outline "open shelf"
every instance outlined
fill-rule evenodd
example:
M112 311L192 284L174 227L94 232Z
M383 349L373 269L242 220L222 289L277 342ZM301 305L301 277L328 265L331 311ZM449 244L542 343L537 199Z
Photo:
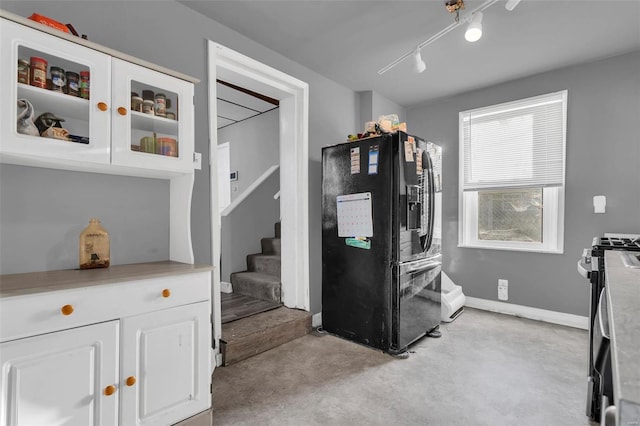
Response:
M135 111L130 111L131 117L131 128L139 130L173 135L177 135L178 131L178 121Z
M35 114L34 119L41 114L45 112L50 112L61 118L68 119L77 119L83 121L89 121L89 115L90 105L88 99L72 96L62 93L27 85L21 83L17 83L17 91L18 99L28 99L35 108Z

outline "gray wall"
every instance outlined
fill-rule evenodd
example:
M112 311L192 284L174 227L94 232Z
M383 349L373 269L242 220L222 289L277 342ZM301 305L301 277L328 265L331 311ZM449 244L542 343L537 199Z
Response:
M371 112L372 120L377 120L380 115L397 114L399 118L400 122L405 121L406 113L406 109L376 92L372 92L372 108Z
M411 131L443 146L444 155L443 237L444 269L454 282L462 286L466 295L484 299L497 300L497 279L509 279L509 303L586 316L588 312L588 283L576 272L576 263L585 247L590 246L592 238L606 232L640 232L640 140L637 127L640 116L640 51L591 63L544 73L409 109L408 114ZM458 248L458 112L465 110L533 96L568 88L567 144L564 255ZM592 199L594 195L607 195L607 213L593 214Z
M210 194L208 134L207 61L207 40L211 40L237 51L308 83L310 88L309 105L309 153L310 299L312 312L319 312L321 308L320 173L321 146L342 141L357 127L357 97L354 92L201 15L174 1L149 2L145 1L20 1L2 1L1 8L25 17L37 12L61 21L73 23L78 32L87 34L90 40L111 48L195 77L202 81L195 86L195 149L203 154L203 170L196 171L192 208L192 231L195 260L199 263L211 263ZM72 193L65 202L78 203L81 199ZM52 247L58 242L53 240L42 242ZM50 223L56 223L60 218L50 217ZM0 217L0 225L4 227L4 220Z
M230 170L238 172L238 181L231 181L231 201L235 200L250 185L268 169L274 165L279 165L279 108L271 111L226 127L218 131L218 144L230 142Z
M221 281L230 282L229 275L233 272L243 271L247 270L246 255L261 252L261 238L275 237L275 223L279 221L279 215L280 209L279 200L274 200L273 196L280 186L280 174L277 170L227 216L221 217Z
M251 194L228 216L221 218L221 281L230 282L229 275L234 272L246 270L246 255L261 252L260 238L274 236L274 225L279 219L279 200L274 200L273 195L279 191L279 174L277 170ZM242 193L271 166L279 164L279 109L271 111L218 130L218 143L230 142L230 161L231 171L238 171L239 180L231 182L231 200L236 199Z
M50 169L2 164L0 168L0 273L4 274L79 268L79 236L91 217L97 217L110 235L110 258L113 265L165 260L169 258L169 181L156 179L136 178L62 171Z
M401 123L405 121L406 113L406 108L399 105L374 91L361 91L357 93L359 100L359 121L356 134L364 132L365 123L369 121L376 121L380 115L397 114Z
M410 133L422 135L445 146L444 233L445 269L457 283L464 284L467 295L495 300L497 278L510 279L510 302L586 316L588 286L576 273L575 264L583 248L589 245L592 237L606 231L627 231L640 229L638 178L639 143L635 126L639 116L638 53L548 73L455 97L429 105L408 110L406 117ZM211 263L209 166L207 76L206 41L210 39L309 83L309 189L310 299L312 313L321 311L321 147L344 141L347 134L360 130L360 98L356 93L173 1L150 2L136 1L4 1L0 7L23 16L36 12L73 24L79 32L86 33L92 41L201 79L195 88L195 147L203 156L203 170L197 171L192 204L192 230L195 259L198 263ZM569 122L565 255L527 254L485 250L457 249L457 115L459 111L561 89L569 89ZM46 223L57 224L65 221L63 205L80 205L84 200L77 192L63 193L53 201L55 209L45 202L46 192L35 187L33 209L51 210ZM14 244L17 236L5 237L4 227L19 226L28 229L32 219L26 216L11 224L2 213L0 224L3 248ZM62 188L68 181L103 182L81 173L59 172L68 177L52 176L52 186ZM1 183L0 192L20 188L20 177L14 168L9 168ZM591 196L602 194L608 197L607 214L592 214ZM52 249L60 242L60 236L47 236L38 242ZM111 211L111 201L93 200L97 212ZM147 202L162 204L167 197L150 194ZM133 178L118 178L118 186L136 185ZM155 250L156 242L148 241L142 245L149 251ZM157 251L166 259L168 241ZM126 245L138 242L122 232ZM87 220L83 217L70 223L79 227ZM5 178L15 182L15 188L5 187ZM112 234L119 231L112 225L106 227ZM64 261L52 266L66 268ZM158 31L159 22L163 24L163 31ZM22 202L13 198L7 202Z

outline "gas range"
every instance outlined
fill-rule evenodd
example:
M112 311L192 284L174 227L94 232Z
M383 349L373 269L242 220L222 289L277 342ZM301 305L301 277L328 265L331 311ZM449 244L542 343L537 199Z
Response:
M578 261L578 273L585 278L590 279L591 271L597 271L604 266L604 250L614 250L640 252L640 235L636 234L626 234L622 235L618 234L605 234L605 236L593 238L591 247L583 250L582 258Z
M592 249L597 250L617 250L640 251L640 238L611 237L594 237L592 244Z
M584 249L582 257L578 262L578 271L590 284L589 324L588 385L586 413L592 420L597 421L601 418L601 414L608 406L608 401L612 401L613 396L609 347L609 338L605 330L609 328L603 325L605 303L600 303L605 297L606 278L605 273L605 250L616 250L624 254L631 254L636 255L640 250L640 234L605 234L604 236L593 238L591 248Z

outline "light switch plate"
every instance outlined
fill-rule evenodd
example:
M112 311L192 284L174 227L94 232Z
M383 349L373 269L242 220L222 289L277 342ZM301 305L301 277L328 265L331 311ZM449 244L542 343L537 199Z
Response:
M194 153L194 169L199 170L203 169L202 168L202 157L201 153L195 152Z
M602 195L598 195L600 196L593 196L594 213L605 213L606 211L606 196Z

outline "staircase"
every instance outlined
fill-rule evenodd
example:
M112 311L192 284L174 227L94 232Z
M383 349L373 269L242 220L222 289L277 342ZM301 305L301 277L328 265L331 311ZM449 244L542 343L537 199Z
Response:
M281 226L280 222L275 224L275 238L262 238L261 243L262 253L256 254L251 254L247 256L247 271L231 273L230 278L232 284L233 292L259 299L279 303L281 302L281 243L280 245Z
M247 255L247 271L233 273L230 277L234 295L243 295L242 303L250 309L252 304L263 306L268 302L273 305L256 314L239 319L222 323L221 349L224 365L228 365L245 359L307 334L311 331L311 314L304 311L287 308L281 305L281 267L280 222L275 224L275 237L261 239L262 253ZM223 317L225 315L223 297Z

